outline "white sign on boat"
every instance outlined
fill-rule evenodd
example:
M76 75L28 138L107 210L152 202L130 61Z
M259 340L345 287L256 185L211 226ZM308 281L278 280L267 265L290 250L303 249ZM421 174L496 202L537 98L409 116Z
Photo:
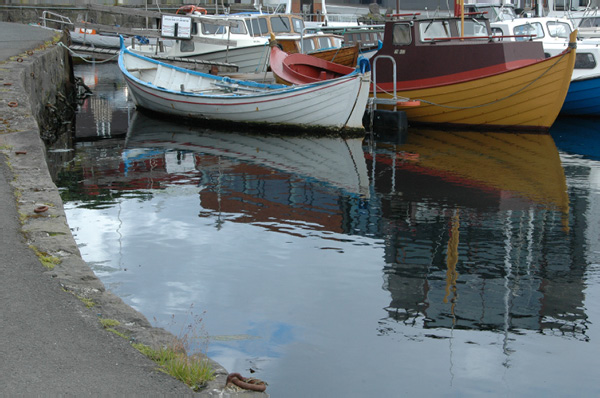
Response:
M191 17L181 16L166 15L162 15L162 28L161 33L163 37L182 39L191 39Z

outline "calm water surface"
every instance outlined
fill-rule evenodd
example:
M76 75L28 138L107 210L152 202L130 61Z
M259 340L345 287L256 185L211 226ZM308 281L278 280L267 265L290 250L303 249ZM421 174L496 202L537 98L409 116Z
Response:
M170 123L134 111L115 65L80 66L76 71L96 93L83 103L77 121L77 140L71 152L59 147L49 153L71 227L83 256L106 286L156 324L179 334L195 315L203 317L196 327L210 337L195 344L228 370L267 380L271 397L514 396L600 396L596 379L600 345L600 224L600 157L594 152L599 131L596 120L560 119L550 135L453 132L410 130L407 143L400 146L360 140L266 136L208 130Z

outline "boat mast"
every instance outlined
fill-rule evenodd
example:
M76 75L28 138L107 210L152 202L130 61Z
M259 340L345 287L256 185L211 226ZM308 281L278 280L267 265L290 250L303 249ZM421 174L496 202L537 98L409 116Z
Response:
M454 9L454 15L455 17L460 15L461 19L461 37L465 36L464 35L464 0L455 0Z

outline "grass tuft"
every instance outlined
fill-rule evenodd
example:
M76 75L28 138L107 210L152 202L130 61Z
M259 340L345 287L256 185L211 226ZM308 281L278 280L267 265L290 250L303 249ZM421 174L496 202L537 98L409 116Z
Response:
M207 358L200 356L189 356L175 347L162 347L158 350L140 343L134 343L133 346L143 354L157 363L162 371L185 383L195 391L199 390L205 386L207 382L214 379L214 372Z
M120 322L116 320L112 319L100 318L99 320L103 327L105 328L114 327L120 325Z
M35 247L31 245L29 247L33 250L44 267L48 269L48 270L52 270L54 269L56 265L60 264L61 260L57 257L44 252L42 252Z

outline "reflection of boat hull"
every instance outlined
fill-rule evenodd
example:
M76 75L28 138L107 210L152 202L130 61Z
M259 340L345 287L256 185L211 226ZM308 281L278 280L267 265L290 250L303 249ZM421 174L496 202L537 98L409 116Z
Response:
M418 160L414 163L422 172L439 176L462 185L501 192L503 197L517 196L565 213L568 211L568 198L566 188L566 180L557 149L551 136L544 134L516 134L489 132L449 132L430 130L415 130L408 136L407 143L402 146L403 150L420 154Z
M557 146L560 150L568 153L581 155L588 158L600 160L600 149L598 142L600 135L600 126L596 118L587 118L563 117L557 119L550 130L550 132Z
M144 147L181 150L208 154L257 164L285 172L292 173L341 189L347 193L368 197L369 180L362 145L362 138L344 139L340 137L292 137L270 136L249 134L227 133L203 129L190 129L189 127L154 119L136 112L131 122L126 142L126 148Z

